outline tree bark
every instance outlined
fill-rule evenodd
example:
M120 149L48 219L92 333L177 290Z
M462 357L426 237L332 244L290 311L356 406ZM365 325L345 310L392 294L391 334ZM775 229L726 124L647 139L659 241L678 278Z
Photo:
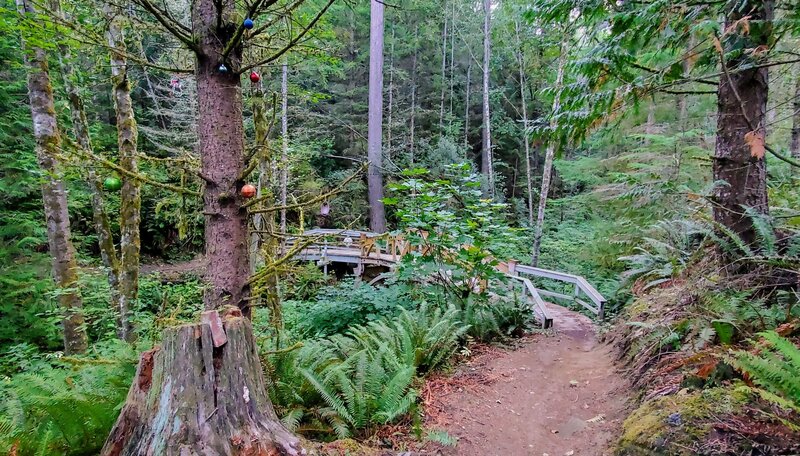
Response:
M544 167L542 177L537 216L534 237L534 243L532 257L532 264L534 267L538 265L546 206L548 196L551 182L553 163L557 144L555 138L550 138L546 150ZM563 85L564 70L567 56L567 47L568 39L566 34L560 46L560 53L558 59L558 66L555 85L555 90L550 125L551 132L555 131L557 124L555 119L560 109L560 98Z
M493 197L494 191L493 166L490 126L490 102L489 95L490 83L489 78L490 74L491 18L491 0L484 0L483 4L484 10L484 35L483 40L484 44L483 67L483 123L482 140L481 169L484 180L484 195Z
M515 23L515 31L517 46L517 52L519 68L519 77L521 101L523 141L525 153L526 167L526 175L528 198L528 208L529 222L532 227L534 223L532 179L530 144L528 138L528 119L526 93L524 55L520 35L520 25L518 19Z
M253 119L255 134L255 144L259 162L259 174L258 197L266 197L267 202L273 201L274 176L270 164L275 161L269 146L269 122L267 118L267 111L262 90L258 89L253 96ZM259 266L270 267L278 256L279 240L276 236L269 234L275 232L275 216L271 213L255 213L253 219L254 227L262 233L252 233L258 255L254 258L259 262L250 266L254 273ZM258 293L259 302L269 309L271 327L278 333L283 328L282 311L278 291L278 277L275 273L264 279L264 291ZM281 186L281 201L286 197ZM279 179L283 179L283 168L279 174ZM285 162L283 150L281 156L282 163ZM288 67L287 69L287 95L288 93ZM281 230L281 234L285 232L285 225ZM281 205L286 205L284 200Z
M247 248L247 211L242 207L243 201L239 191L242 185L241 174L244 168L244 132L242 112L242 97L240 76L237 71L241 63L242 45L237 45L224 62L220 59L224 46L233 36L236 25L225 20L236 12L233 0L197 0L192 5L192 19L198 47L196 54L196 70L198 105L198 134L202 174L208 178L204 191L205 241L208 264L206 276L207 287L204 297L205 308L210 310L228 304L238 306L246 317L252 315L249 304L250 288L248 280L250 270ZM218 71L222 63L228 68L227 72ZM218 17L222 22L217 26Z
M52 256L52 272L56 286L59 290L58 299L63 314L62 321L63 329L64 351L68 354L81 353L87 349L88 341L84 325L82 300L78 288L77 263L71 237L67 200L67 190L63 180L63 173L58 157L61 147L61 138L59 133L46 53L43 49L33 46L25 50L25 61L28 71L27 81L38 165L42 171L42 192L44 211L46 220L49 251ZM16 0L17 9L21 16L34 16L36 12L32 4L24 0ZM26 44L26 38L23 38L23 48Z
M442 134L443 132L444 108L445 104L445 88L447 57L448 20L447 16L445 14L444 19L442 35L441 61L440 102L439 129L439 133Z
M289 145L288 132L288 64L284 62L282 66L281 99L281 104L282 108L281 115L281 124L282 146L280 169L280 204L285 207L287 204L288 181L289 175L288 150ZM282 235L287 232L287 214L286 209L281 209L280 214L280 230Z
M742 56L725 62L718 89L718 101L717 138L713 163L713 177L715 182L723 182L714 188L713 219L736 233L745 243L752 243L757 239L751 218L744 213L747 207L764 214L768 213L768 204L766 180L766 164L764 156L754 157L751 153L751 149L744 137L754 130L756 136L765 137L765 116L768 92L768 68L755 68L732 72L752 57ZM752 1L731 11L726 17L726 27L738 28L733 24L741 19L743 14L748 15L751 26L748 35L735 33L726 40L725 46L756 48L761 45L769 46L772 32L771 26L773 2L768 0L763 2Z
M792 123L793 121L791 132L790 151L793 158L800 158L800 70L798 70L798 76L796 77L795 84Z
M382 233L386 230L385 208L383 202L382 140L383 104L383 66L384 4L378 0L371 0L370 21L370 51L368 133L368 158L369 162L368 177L368 195L370 210L370 227L373 232Z
M96 173L94 165L90 164L86 168L87 175L86 180L91 194L92 220L98 240L98 245L103 265L107 271L107 279L109 284L111 308L118 314L117 321L117 336L124 340L124 325L120 304L119 280L120 266L103 197L103 185ZM72 62L71 50L65 43L59 43L59 60L63 77L65 90L69 101L72 126L73 133L79 146L83 149L93 153L93 148L83 100L76 83L76 77ZM52 6L53 12L63 18L64 14L58 1L53 1Z
M120 273L119 277L120 293L119 308L121 325L119 329L120 337L129 342L136 339L130 320L130 313L138 298L140 240L141 202L141 182L123 174L122 179L120 219ZM137 143L138 137L137 127L131 97L131 88L127 72L126 49L120 12L112 8L109 12L109 23L107 33L107 39L110 49L110 63L112 75L112 87L116 116L118 137L119 163L121 167L134 174L138 173Z
M166 329L161 347L143 353L123 409L100 454L104 456L134 456L147 455L204 456L303 455L299 440L280 424L267 394L266 384L249 320L243 317L237 308L227 307L222 319L216 311L205 311L200 324L186 325Z
M449 80L449 127L452 127L454 108L454 94L455 86L454 88L455 74L455 39L456 31L455 27L456 21L456 5L455 1L451 1L452 10L450 40L450 57ZM448 134L453 134L451 130Z
M395 45L395 27L391 26L391 33L390 57L389 70L388 99L388 107L387 112L388 116L387 121L387 139L386 143L387 147L387 157L391 158L392 147L393 119L394 97L394 75Z
M418 45L418 26L416 26L414 36L414 51L412 59L411 80L411 100L410 115L409 138L409 161L412 166L415 160L415 133L416 111L417 107L416 103L417 87L417 77Z
M469 131L470 109L471 83L471 79L472 59L469 59L469 63L467 68L466 81L465 106L465 117L464 140L464 145L465 149L469 149Z

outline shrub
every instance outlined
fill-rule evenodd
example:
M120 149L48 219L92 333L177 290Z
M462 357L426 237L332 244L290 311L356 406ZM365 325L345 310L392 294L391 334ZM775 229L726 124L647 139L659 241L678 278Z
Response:
M376 288L362 282L356 283L350 278L337 285L323 288L318 294L317 300L312 302L287 302L287 327L291 327L299 334L305 337L323 337L343 333L350 327L396 315L399 307L408 308L414 307L409 288L403 285L394 285L380 288ZM298 317L295 322L295 317L291 313Z

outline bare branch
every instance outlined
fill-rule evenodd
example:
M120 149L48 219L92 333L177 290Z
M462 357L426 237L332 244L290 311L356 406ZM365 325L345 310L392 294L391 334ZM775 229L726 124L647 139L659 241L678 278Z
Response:
M368 168L368 163L364 163L356 172L351 175L331 191L306 201L289 205L279 206L274 206L262 209L251 210L250 213L271 213L283 210L290 210L297 209L309 206L325 200L343 191L347 185L362 174ZM269 197L263 197L251 201L245 204L244 207L249 207L269 199Z
M159 8L148 0L132 0L141 6L146 10L170 33L190 49L194 51L198 50L197 44L193 40L191 36L191 31L178 22L173 20L170 15Z
M283 48L275 54L268 58L263 60L246 66L240 69L240 72L245 72L256 67L268 64L278 59L296 44L312 29L334 2L336 0L329 0L319 13L314 18L302 31Z

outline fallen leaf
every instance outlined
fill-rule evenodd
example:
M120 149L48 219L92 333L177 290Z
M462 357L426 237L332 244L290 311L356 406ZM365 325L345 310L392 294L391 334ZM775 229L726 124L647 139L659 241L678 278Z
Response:
M714 36L713 38L713 42L714 46L719 53L722 54L724 53L722 45L718 37Z
M764 157L766 149L765 146L765 137L763 131L759 130L760 131L750 131L744 135L744 140L746 144L750 147L751 156L757 159L760 159Z
M585 420L589 423L597 423L602 422L605 420L605 416L604 414L600 414L596 416L587 420Z

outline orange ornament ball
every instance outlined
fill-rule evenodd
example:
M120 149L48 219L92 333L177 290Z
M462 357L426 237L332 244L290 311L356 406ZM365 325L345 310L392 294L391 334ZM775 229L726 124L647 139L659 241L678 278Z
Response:
M251 198L256 195L257 191L256 187L250 184L246 184L241 188L240 193L244 198Z

